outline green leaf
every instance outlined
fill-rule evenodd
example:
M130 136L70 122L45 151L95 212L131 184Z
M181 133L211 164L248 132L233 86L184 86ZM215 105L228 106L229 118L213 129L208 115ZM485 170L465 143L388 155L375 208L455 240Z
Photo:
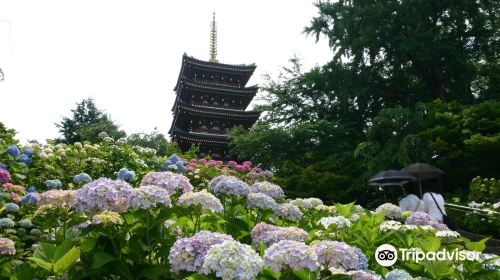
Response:
M281 276L281 273L273 270L266 266L265 266L261 272L260 274L267 277L274 279L279 280Z
M71 249L54 264L54 271L56 274L61 275L67 271L76 263L80 256L80 248L78 247L74 247Z
M200 274L194 274L185 278L188 280L209 280L212 279L204 275Z
M316 278L312 276L314 275L313 273L306 269L302 269L300 270L295 270L293 271L294 275L298 277L299 279L304 280L308 280Z
M96 242L95 238L83 238L81 242L81 247L80 245L81 251L85 252L89 252L95 247L96 243Z
M61 258L63 256L72 248L74 243L73 240L69 239L65 239L60 245L58 245L54 253L53 260L53 262L55 262Z
M52 272L53 267L51 262L46 261L42 259L35 257L30 257L29 259L34 262L35 262L35 264L44 269L50 272Z
M489 238L489 237L476 242L473 242L467 239L464 239L464 243L465 243L467 249L471 251L475 251L482 252L486 247L485 243Z
M92 269L96 269L101 267L110 262L114 261L116 258L116 257L107 253L103 252L98 252L93 255L93 260Z
M12 260L5 263L5 262L2 261L5 259L0 259L0 276L7 277L5 278L10 278L18 268L18 267L22 265L25 266L27 265L21 261L17 260Z
M22 180L26 179L26 175L24 175L19 173L15 173L14 176L15 176Z
M38 246L33 254L33 257L35 257L44 261L49 262L51 263L57 247L53 244L42 242L38 244Z
M441 242L439 238L430 238L421 243L420 246L425 252L433 251L437 251L440 248L441 244Z
M263 242L259 240L258 242L259 252L261 256L265 254L264 253L267 248L267 247Z

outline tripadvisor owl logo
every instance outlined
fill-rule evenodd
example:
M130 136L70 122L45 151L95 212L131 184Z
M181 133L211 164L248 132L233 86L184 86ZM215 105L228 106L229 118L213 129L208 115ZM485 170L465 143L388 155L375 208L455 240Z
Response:
M385 267L394 265L398 259L398 255L401 261L406 261L418 263L423 260L432 261L462 261L466 260L471 261L480 261L480 252L475 251L459 250L456 248L453 250L448 250L444 249L436 251L429 251L425 252L420 248L401 248L397 249L393 246L389 244L383 244L378 247L375 252L375 258L378 264Z
M398 256L397 251L395 247L389 244L383 244L378 247L375 252L375 258L378 264L385 267L390 266L391 266L397 262Z

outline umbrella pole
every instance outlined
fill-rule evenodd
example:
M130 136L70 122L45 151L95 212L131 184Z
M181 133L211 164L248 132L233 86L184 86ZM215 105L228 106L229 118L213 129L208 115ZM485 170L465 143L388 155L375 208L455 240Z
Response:
M420 199L422 199L423 195L422 193L421 180L419 180L419 187L420 195Z

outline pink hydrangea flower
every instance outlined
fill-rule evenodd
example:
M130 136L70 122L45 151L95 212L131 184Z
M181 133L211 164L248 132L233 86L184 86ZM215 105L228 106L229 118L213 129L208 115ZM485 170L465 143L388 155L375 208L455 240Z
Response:
M11 179L11 175L10 175L9 171L5 170L1 168L0 169L0 184L7 183L9 183Z

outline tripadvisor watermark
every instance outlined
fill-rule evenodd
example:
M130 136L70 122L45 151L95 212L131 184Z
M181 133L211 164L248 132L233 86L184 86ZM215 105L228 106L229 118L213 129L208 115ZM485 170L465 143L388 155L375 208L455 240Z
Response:
M418 263L423 260L432 261L463 261L467 260L472 261L480 261L480 252L454 249L455 250L444 250L425 252L419 248L401 248L397 249L393 246L389 244L384 244L379 246L375 252L375 258L378 264L385 267L393 265L399 259L403 261L406 261Z

